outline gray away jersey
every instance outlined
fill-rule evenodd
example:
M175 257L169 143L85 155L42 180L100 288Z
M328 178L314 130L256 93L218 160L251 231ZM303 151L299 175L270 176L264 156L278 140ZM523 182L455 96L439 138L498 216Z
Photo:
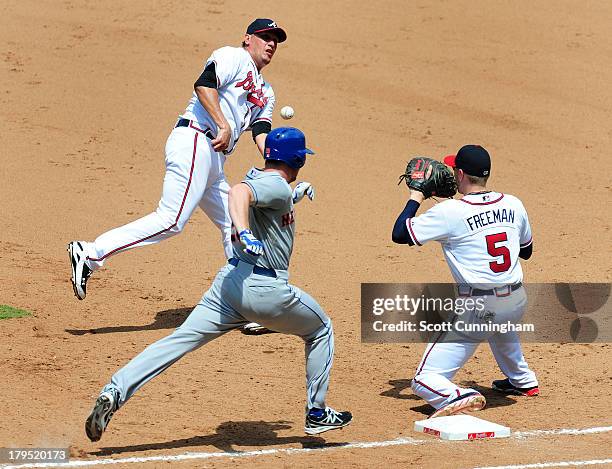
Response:
M254 200L249 210L249 224L254 236L264 244L264 253L259 256L253 256L245 253L237 235L232 236L234 257L249 263L263 267L278 270L288 270L291 255L293 247L295 228L291 187L280 174L274 171L265 172L256 168L251 168L242 182L248 185L253 192Z

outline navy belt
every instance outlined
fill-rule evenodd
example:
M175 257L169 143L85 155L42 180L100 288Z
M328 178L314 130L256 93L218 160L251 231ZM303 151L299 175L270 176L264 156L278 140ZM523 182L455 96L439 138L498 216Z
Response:
M276 271L273 269L265 268L255 265L253 267L253 273L260 275L266 276L268 277L277 278ZM235 258L231 258L227 261L232 265L237 267L240 262L245 262ZM248 264L251 265L253 264Z
M195 125L194 125L192 121L188 119L180 118L182 119L179 119L175 127L188 127L193 129L202 133L208 138L212 141L215 137L211 129L207 128L202 129Z
M500 297L509 296L513 292L517 290L522 287L522 283L521 282L511 285L500 286L493 289L486 290L480 289L474 289L470 287L466 286L458 286L459 296L496 296Z

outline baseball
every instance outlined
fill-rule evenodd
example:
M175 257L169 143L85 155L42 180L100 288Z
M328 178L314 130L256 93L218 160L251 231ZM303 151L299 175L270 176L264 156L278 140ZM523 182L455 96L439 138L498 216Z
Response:
M285 106L280 110L280 114L282 118L287 119L287 120L292 118L294 115L294 109L290 106Z

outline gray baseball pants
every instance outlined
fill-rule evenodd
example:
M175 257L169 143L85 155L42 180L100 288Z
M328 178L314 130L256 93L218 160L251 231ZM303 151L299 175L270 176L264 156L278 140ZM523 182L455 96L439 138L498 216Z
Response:
M212 285L182 325L170 335L152 344L112 376L111 383L104 388L114 387L120 392L119 406L123 405L142 386L188 353L226 333L249 322L256 322L274 331L300 336L305 341L307 408L325 408L325 401L334 354L334 335L331 321L319 305L311 296L288 283L288 271L276 270L276 278L253 273L253 265L240 261L237 266L228 264L219 271Z

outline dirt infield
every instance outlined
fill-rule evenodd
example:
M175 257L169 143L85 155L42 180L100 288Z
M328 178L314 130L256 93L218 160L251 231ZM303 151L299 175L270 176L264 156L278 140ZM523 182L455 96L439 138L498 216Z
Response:
M121 2L121 6L87 0L3 0L0 10L0 94L2 234L0 238L0 303L32 311L33 316L0 321L3 397L0 401L0 446L70 446L73 458L91 459L168 456L189 452L276 451L240 457L177 461L173 465L268 467L379 467L395 463L429 468L490 466L612 458L612 432L540 435L497 441L442 443L412 432L413 421L423 419L431 409L410 393L409 382L425 346L360 344L359 303L360 282L450 282L450 273L435 242L417 250L391 244L390 229L406 198L406 188L394 186L409 157L420 154L441 158L466 143L482 143L493 157L492 188L520 196L529 212L534 234L534 257L523 264L526 282L612 281L610 228L612 117L612 35L612 4L604 2L415 1L365 2L275 2L256 12L252 3L217 0L190 5L174 0ZM185 105L204 61L215 47L240 44L244 28L256 16L273 16L289 35L264 73L278 95L274 125L282 123L277 111L287 103L297 110L291 124L303 129L316 153L301 175L317 187L316 201L298 206L296 250L292 260L292 281L316 297L334 321L337 348L328 404L353 411L356 421L346 429L314 438L303 435L303 345L298 338L280 335L249 337L234 332L187 357L147 385L115 417L100 443L89 443L82 425L100 388L120 365L180 324L207 288L224 259L216 228L198 211L180 237L115 257L90 280L87 300L80 302L72 296L66 242L89 238L151 212L158 202L164 169L163 151L168 132ZM500 375L488 350L483 346L456 379L482 388L490 404L480 416L521 431L612 426L610 411L612 345L526 344L524 353L541 381L542 396L528 400L494 395L488 385ZM236 182L260 158L249 136L244 136L225 168L230 182ZM294 452L284 450L343 443L389 441L412 437L426 442ZM140 462L147 467L170 464L162 459Z

